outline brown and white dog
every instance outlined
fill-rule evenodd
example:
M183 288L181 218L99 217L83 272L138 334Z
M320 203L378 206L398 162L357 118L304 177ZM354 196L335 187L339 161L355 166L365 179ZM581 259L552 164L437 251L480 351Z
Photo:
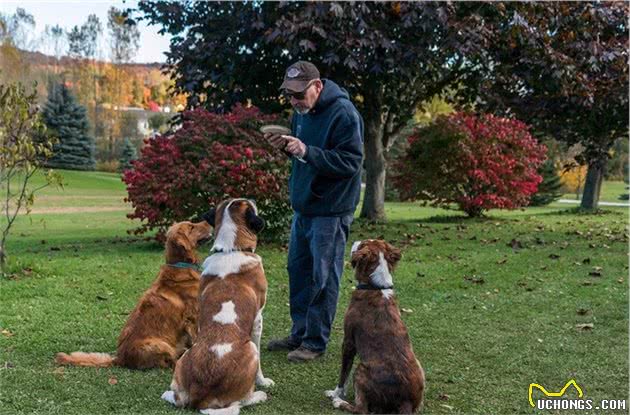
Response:
M267 397L266 392L254 391L255 385L267 387L273 385L273 380L263 377L260 361L260 341L263 321L262 312L266 299L267 284L261 258L254 253L257 243L257 234L264 226L264 221L258 216L256 206L252 201L244 199L231 199L223 202L217 207L215 215L215 242L213 248L215 252L204 261L200 291L199 331L196 341L177 363L169 390L162 395L163 399L177 406L199 409L203 414L238 414L241 407L265 401Z
M145 292L128 318L118 340L117 352L115 357L105 353L92 353L76 352L69 354L57 353L56 362L63 365L94 366L99 367L120 366L135 369L144 369L156 367L174 367L178 358L193 342L196 336L199 305L198 300L200 280L200 272L196 250L199 243L210 239L211 227L207 221L197 223L185 222L176 223L170 227L166 235L165 264L161 266L158 276L149 289Z
M325 395L332 399L334 407L353 413L414 413L422 404L425 386L425 378L423 369L414 354L407 330L403 322L394 296L391 272L401 257L400 251L382 240L366 240L353 243L351 263L355 271L355 276L359 284L353 293L344 320L344 337L342 351L342 362L338 386L333 390L326 391ZM355 354L359 355L360 362L356 369L354 377L355 405L344 401L345 385L352 367Z

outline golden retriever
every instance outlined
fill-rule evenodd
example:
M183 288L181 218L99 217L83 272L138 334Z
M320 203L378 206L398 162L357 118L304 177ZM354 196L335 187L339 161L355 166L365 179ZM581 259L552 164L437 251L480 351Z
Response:
M152 285L144 294L128 318L118 340L117 352L115 356L105 353L92 353L76 352L69 354L57 353L56 362L62 365L91 366L100 367L119 366L134 369L145 369L157 367L174 367L177 360L185 350L191 346L196 336L199 310L199 301L200 271L196 249L199 243L210 238L211 226L207 221L197 223L185 222L176 223L168 230L165 250L166 264L162 265L156 279Z

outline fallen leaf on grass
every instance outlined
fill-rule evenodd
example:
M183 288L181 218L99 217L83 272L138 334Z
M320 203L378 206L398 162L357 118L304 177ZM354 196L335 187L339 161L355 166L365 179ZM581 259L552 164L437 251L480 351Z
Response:
M413 310L411 309L405 308L401 308L401 312L406 313L413 313Z
M52 373L59 376L63 375L65 372L65 368L63 367L59 367L54 370L53 371Z
M624 283L624 279L622 278L621 278L616 281L619 283Z
M4 369L10 369L15 367L15 366L12 362L6 361L4 364Z
M592 310L584 308L580 308L576 310L576 311L578 315L585 315Z
M474 284L484 284L485 282L484 278L475 275L471 275L469 276L464 276L464 280L468 281Z
M588 331L593 329L594 328L594 324L592 323L586 323L582 324L576 324L575 327L576 329L584 331Z
M597 277L601 277L602 275L602 267L593 267L592 271L589 272L589 275L592 276Z
M15 334L13 333L7 329L3 329L1 333L5 336L7 337L11 337Z
M440 400L445 401L449 399L451 397L448 394L444 393L440 393L438 396L438 400Z
M513 239L506 245L512 248L514 250L518 250L523 249L523 245L522 244L519 240Z
M449 405L443 404L439 405L450 410L453 410L454 408L454 407Z
M111 385L116 385L118 382L116 378L117 377L111 377L108 379L108 383Z

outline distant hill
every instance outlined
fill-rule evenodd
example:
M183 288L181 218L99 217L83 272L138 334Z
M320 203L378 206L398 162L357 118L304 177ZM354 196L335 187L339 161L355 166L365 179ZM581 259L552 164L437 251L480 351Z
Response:
M5 76L0 76L0 81L9 82L19 81L28 86L37 85L38 98L41 103L45 102L50 82L63 80L87 109L95 107L94 97L97 97L98 105L109 105L113 107L134 107L152 111L160 111L167 108L171 111L184 109L187 99L182 95L173 95L172 88L173 82L167 74L163 72L164 63L133 63L116 65L106 61L93 61L65 56L58 59L40 52L32 52L14 48L8 52L0 49L0 75L4 72Z
M40 52L36 51L35 52L20 50L24 61L31 66L54 66L56 63L63 67L68 67L84 60L78 59L65 56L61 57L58 63L54 56L50 56ZM132 70L136 69L139 70L161 70L163 63L156 62L154 63L131 63L121 65ZM112 63L105 61L98 61L99 64L103 65Z

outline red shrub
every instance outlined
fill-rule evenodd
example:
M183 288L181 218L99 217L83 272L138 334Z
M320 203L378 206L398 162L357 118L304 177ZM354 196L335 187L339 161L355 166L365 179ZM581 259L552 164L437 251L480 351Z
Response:
M527 205L542 179L536 170L545 160L546 148L530 135L528 128L525 124L517 120L501 118L490 115L477 116L463 113L455 113L438 119L432 124L417 131L408 138L410 146L406 154L395 166L397 173L392 179L403 200L423 200L432 205L447 208L453 203L470 216L479 216L487 209L513 209Z
M171 135L164 135L146 140L139 159L133 162L133 168L124 172L123 179L127 186L128 198L135 210L127 216L132 219L140 219L145 223L133 231L137 234L157 228L159 239L173 222L188 219L205 211L227 197L242 197L255 199L261 216L268 222L263 236L274 237L288 230L291 212L288 202L288 161L286 157L269 146L258 131L261 122L273 121L274 117L262 115L257 109L236 106L230 114L216 114L200 109L183 113L182 127Z

